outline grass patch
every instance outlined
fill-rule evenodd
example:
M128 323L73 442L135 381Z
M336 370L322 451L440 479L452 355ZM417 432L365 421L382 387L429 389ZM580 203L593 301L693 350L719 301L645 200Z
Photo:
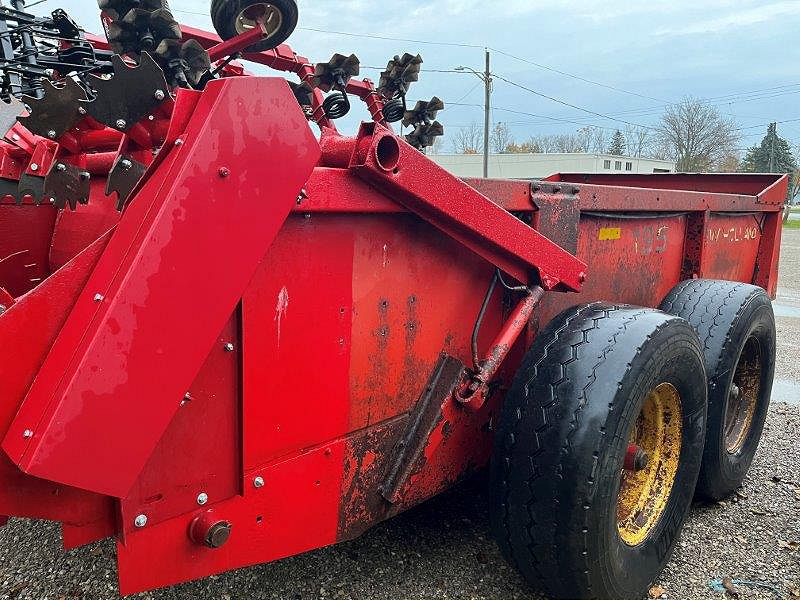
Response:
M783 222L783 227L787 229L800 229L800 220L790 220L784 223Z

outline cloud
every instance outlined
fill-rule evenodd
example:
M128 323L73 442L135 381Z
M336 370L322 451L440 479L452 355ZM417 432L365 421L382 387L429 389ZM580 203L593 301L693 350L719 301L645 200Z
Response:
M664 28L656 31L656 35L666 36L671 35L689 35L718 33L733 28L746 27L771 21L785 15L796 15L800 9L800 1L784 1L760 6L756 6L709 19L698 21L689 21L684 25Z

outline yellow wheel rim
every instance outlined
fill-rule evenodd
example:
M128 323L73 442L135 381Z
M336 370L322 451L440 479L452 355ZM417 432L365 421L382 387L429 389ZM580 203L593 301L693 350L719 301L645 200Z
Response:
M644 542L656 526L666 507L674 485L680 459L683 425L681 400L679 392L671 383L661 383L647 397L629 435L628 459L622 473L617 508L617 519L619 535L628 546L637 546ZM632 462L632 453L638 450L638 460Z
M742 450L749 436L758 404L761 389L762 367L761 347L758 341L754 336L747 340L735 372L726 406L724 435L726 449L729 454L735 454Z

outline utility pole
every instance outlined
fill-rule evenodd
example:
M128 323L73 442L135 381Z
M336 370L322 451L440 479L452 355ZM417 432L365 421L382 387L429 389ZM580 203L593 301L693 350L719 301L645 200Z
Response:
M774 174L775 170L775 139L777 135L777 123L772 123L770 127L771 139L770 159L769 166L769 172Z
M490 129L491 121L491 103L492 85L493 81L490 66L490 52L487 47L485 54L485 71L481 73L469 67L459 66L454 68L457 71L468 71L475 75L484 83L485 89L485 101L484 105L485 113L483 141L484 142L483 163L483 177L488 179L489 169Z
M492 80L490 66L490 53L488 48L485 53L485 71L484 75L485 91L485 113L484 136L483 179L488 178L489 172L490 127L491 100Z

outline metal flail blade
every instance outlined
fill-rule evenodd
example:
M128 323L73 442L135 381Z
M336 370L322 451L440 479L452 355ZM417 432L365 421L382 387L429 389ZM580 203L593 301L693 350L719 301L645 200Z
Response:
M178 87L197 86L209 72L211 68L211 62L207 51L195 40L189 40L185 42L170 39L162 41L155 52L155 57L164 70L166 78L172 87Z
M82 104L90 116L101 123L121 131L126 131L158 107L169 95L169 89L163 71L148 53L142 53L139 66L128 67L120 56L116 55L112 57L114 76L109 79L90 77L92 86L98 94L94 100Z
M0 100L0 137L3 137L15 124L20 116L24 113L26 109L23 103L13 97L10 97L8 102Z
M169 9L167 0L98 0L98 5L101 10L106 11L114 11L118 14L124 14L134 8L140 8L154 10L165 8Z
M429 102L418 101L413 109L406 112L402 122L404 127L415 126L419 124L427 124L435 120L439 112L445 108L444 102L437 97L433 97Z
M352 53L349 57L337 53L326 63L318 63L315 67L315 74L312 82L313 86L318 88L327 93L332 89L344 86L350 78L358 76L360 72L360 62L357 56Z
M54 206L59 209L63 209L69 206L72 210L76 209L78 204L88 204L90 191L90 174L86 171L64 161L57 161L44 179L44 197L50 199Z
M421 124L417 125L412 133L405 136L406 141L411 145L420 150L434 145L437 137L444 135L444 128L438 121L428 124Z
M406 53L402 56L395 56L393 60L390 60L385 71L381 72L379 83L377 90L385 99L391 99L399 95L404 96L407 92L411 84L418 81L423 60L421 56Z
M64 81L64 85L56 86L46 78L42 82L42 87L44 94L40 99L23 95L23 100L30 108L30 115L19 117L18 121L34 134L51 139L58 139L84 117L79 111L82 102L87 99L86 91L74 80L68 77Z
M182 38L182 34L180 25L175 19L173 15L169 10L164 8L156 10L151 13L149 20L149 27L156 37L162 39L173 39L177 40Z
M23 173L18 183L17 202L21 203L24 197L30 196L38 206L42 203L45 197L45 177L34 175L27 173Z
M303 83L300 84L292 82L288 82L291 89L300 105L304 107L312 105L312 97L313 99L312 89L307 84Z
M21 203L22 198L19 194L19 181L0 178L0 200L10 197L14 198L14 199L17 204Z
M115 192L118 194L117 204L117 210L122 211L127 203L131 193L146 172L147 166L128 155L123 154L118 157L108 177L105 192L108 197Z

